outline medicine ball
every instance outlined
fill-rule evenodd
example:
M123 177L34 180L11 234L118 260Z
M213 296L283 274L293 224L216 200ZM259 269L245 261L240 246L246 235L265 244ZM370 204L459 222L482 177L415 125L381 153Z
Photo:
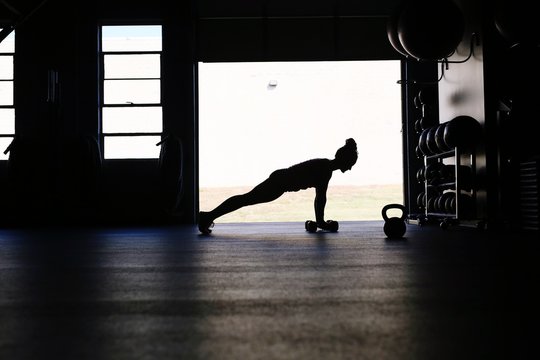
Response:
M448 57L454 51L461 41L463 37L465 25L463 14L458 6L451 0L409 0L404 3L403 8L399 17L397 28L399 40L405 51L418 60L438 60Z
M470 149L474 144L478 143L482 131L480 123L475 119L469 116L462 115L454 118L447 123L444 129L444 142L446 146L452 148L459 147L465 149Z
M387 35L391 45L398 52L406 57L410 56L403 47L399 39L398 35L397 26L401 9L397 9L388 19L387 24Z

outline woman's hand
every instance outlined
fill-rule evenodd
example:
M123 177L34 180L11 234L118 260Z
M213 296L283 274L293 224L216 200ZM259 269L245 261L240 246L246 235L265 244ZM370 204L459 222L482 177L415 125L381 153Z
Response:
M333 220L327 220L325 221L317 222L317 225L320 229L333 232L337 231L339 226L338 222Z
M317 221L317 224L318 228L322 229L323 230L329 230L329 225L328 221Z

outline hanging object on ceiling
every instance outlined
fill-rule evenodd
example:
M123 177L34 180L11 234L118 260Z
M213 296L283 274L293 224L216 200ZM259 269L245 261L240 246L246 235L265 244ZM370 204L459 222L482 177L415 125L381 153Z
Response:
M394 12L388 19L387 24L387 34L389 41L393 48L397 51L402 55L409 58L410 55L403 47L399 39L398 32L398 24L399 18L401 11L401 7L398 7Z
M418 60L440 60L449 57L455 50L461 41L464 35L465 23L462 11L452 0L441 0L437 1L429 0L408 0L403 3L397 24L397 30L399 41L406 52Z

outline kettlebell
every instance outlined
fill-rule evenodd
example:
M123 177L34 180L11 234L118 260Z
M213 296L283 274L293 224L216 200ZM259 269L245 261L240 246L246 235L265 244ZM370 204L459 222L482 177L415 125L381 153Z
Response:
M398 239L403 237L406 231L406 222L405 224L406 210L404 205L398 204L388 204L383 207L382 212L382 216L385 222L383 228L384 232L389 239ZM401 217L393 217L389 218L386 212L390 209L399 209L403 212Z

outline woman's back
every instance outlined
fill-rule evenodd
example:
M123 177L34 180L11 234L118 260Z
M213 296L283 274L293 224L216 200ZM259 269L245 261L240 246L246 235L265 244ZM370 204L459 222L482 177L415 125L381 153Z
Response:
M332 175L331 162L329 159L321 159L308 160L285 169L275 170L270 176L271 178L276 180L284 190L292 192L306 189L312 187L326 186L328 183Z

